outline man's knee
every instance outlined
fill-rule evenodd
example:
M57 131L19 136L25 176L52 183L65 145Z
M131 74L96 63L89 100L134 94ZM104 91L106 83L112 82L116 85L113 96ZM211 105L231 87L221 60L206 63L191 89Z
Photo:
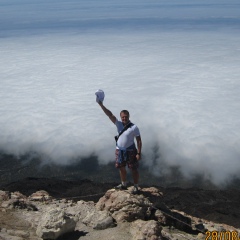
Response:
M122 172L126 172L126 166L123 166L118 169Z

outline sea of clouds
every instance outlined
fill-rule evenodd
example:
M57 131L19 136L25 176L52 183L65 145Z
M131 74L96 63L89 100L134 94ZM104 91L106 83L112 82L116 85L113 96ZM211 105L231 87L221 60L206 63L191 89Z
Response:
M12 1L0 0L0 151L18 156L30 152L38 154L42 159L66 165L76 158L97 155L102 165L114 160L114 137L117 129L104 114L96 102L94 93L98 89L104 90L106 95L104 103L118 118L121 109L129 109L132 120L140 129L143 143L143 157L142 162L158 176L168 166L179 166L184 175L190 177L196 174L201 174L215 183L222 183L239 174L240 168L240 67L240 23L239 2L234 0L208 1L163 1L157 0L107 1L59 0Z

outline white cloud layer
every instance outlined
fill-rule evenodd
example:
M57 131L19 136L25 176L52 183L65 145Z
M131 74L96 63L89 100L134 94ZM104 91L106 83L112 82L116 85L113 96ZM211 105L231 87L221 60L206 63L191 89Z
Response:
M236 10L237 1L209 1L204 4L191 3L187 1L173 1L171 5L166 1L147 1L119 2L105 1L101 5L94 1L61 1L57 5L55 1L24 1L25 5L16 1L11 4L5 1L0 1L1 10L0 41L0 135L0 149L8 153L19 155L32 151L61 164L68 163L72 157L87 156L96 153L103 164L113 160L115 127L107 118L96 103L94 93L99 88L105 91L105 104L117 117L121 109L129 109L131 116L131 120L139 126L142 135L144 160L148 166L153 167L153 147L157 145L161 156L157 158L155 173L160 174L163 160L168 166L179 165L186 177L196 173L203 173L217 184L239 174L240 166L240 139L239 135L240 123L240 67L240 49L239 14Z

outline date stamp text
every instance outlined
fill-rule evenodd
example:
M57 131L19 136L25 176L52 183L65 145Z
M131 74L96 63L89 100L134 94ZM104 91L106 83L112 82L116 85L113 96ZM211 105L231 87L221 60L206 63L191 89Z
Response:
M236 231L207 231L206 234L205 240L240 240L240 234Z

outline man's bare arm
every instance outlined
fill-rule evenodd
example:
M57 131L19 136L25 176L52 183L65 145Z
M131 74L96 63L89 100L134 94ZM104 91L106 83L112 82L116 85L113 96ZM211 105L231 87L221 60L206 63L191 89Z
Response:
M115 125L116 122L116 118L112 113L112 112L105 107L102 102L97 103L99 104L103 111Z
M138 161L139 160L141 159L141 155L142 145L141 136L137 136L136 139L137 143L137 147L138 153L136 157Z

